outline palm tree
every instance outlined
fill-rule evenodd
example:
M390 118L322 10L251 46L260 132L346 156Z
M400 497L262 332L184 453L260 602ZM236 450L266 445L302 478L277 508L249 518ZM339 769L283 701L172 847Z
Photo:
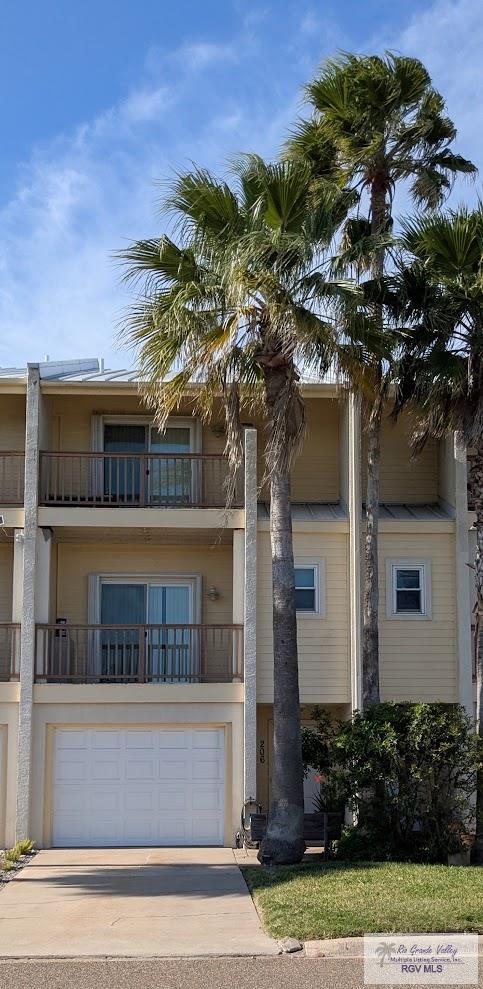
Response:
M166 236L136 242L120 253L129 280L141 281L142 291L128 313L124 336L139 352L141 373L161 427L191 381L198 382L196 407L207 416L215 396L223 395L227 420L227 450L233 470L241 463L239 402L264 408L267 422L265 457L271 496L270 515L273 591L274 721L274 760L269 824L260 852L262 860L277 863L299 862L303 854L303 790L290 482L290 469L304 435L305 413L299 385L298 362L326 368L332 359L335 343L333 324L321 316L324 300L344 288L327 282L320 269L323 253L345 209L345 196L335 189L314 192L310 169L302 163L267 164L255 156L245 156L234 166L234 186L199 168L177 178L165 203L173 217L178 243Z
M393 196L398 184L408 183L413 200L420 207L435 208L444 200L456 173L474 174L473 164L450 150L456 134L455 126L445 113L445 102L432 86L430 77L420 60L387 53L383 57L343 54L325 63L319 76L306 87L306 99L313 109L312 118L299 123L288 145L288 154L307 161L322 178L333 177L337 162L343 181L368 197L368 210L365 251L369 258L372 280L377 282L384 274L387 262L385 240L393 225L392 210ZM372 361L371 395L367 411L367 472L364 603L362 652L364 708L379 701L378 614L378 541L380 437L386 386L386 365L378 355ZM376 333L384 333L384 311L381 305L373 303L372 316Z
M455 431L472 451L471 466L471 485L475 511L477 540L475 561L476 611L477 730L483 741L483 203L471 211L464 207L428 217L418 217L403 224L403 247L411 259L398 278L398 293L402 303L397 317L414 327L408 334L406 349L401 365L396 412L409 400L416 400L420 409L419 426L415 438L416 449L420 449L429 437L443 438L449 431ZM483 863L483 764L477 775L476 842L474 852L477 863Z

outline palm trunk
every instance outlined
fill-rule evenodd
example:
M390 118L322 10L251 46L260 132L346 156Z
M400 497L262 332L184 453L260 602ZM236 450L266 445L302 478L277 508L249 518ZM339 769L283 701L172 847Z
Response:
M364 603L362 640L362 701L363 709L380 702L379 683L379 639L378 632L379 608L378 526L379 512L380 440L382 413L382 367L378 360L374 366L373 395L367 430L368 444L366 507ZM371 232L375 237L383 231L386 218L386 179L382 177L373 183L371 194ZM373 266L373 277L380 278L384 272L384 252L382 248ZM383 313L382 306L376 305L374 317L380 333L383 329Z
M362 645L363 685L363 710L378 703L380 699L379 688L379 579L378 544L380 457L380 437L382 410L382 403L378 401L372 406L367 430L368 442L366 511L364 601Z
M274 692L273 717L273 763L270 806L266 835L259 850L259 860L266 864L293 864L301 861L304 853L303 826L304 803L303 796L303 769L301 743L301 724L298 673L297 631L295 600L293 544L291 510L290 469L273 469L270 485L270 530L272 561L273 603L273 648ZM273 375L272 381L267 382L267 399L269 418L276 405L280 375Z
M475 563L475 575L477 604L476 615L477 632L476 647L477 710L477 732L483 741L483 445L480 444L477 454L472 463L472 489L475 504L477 543ZM483 865L483 767L477 772L476 803L476 837L473 853L475 862Z

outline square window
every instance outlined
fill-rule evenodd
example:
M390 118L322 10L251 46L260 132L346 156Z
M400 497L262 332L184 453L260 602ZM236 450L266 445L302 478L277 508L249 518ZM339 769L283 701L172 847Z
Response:
M295 567L295 594L296 610L300 612L307 612L316 613L318 610L317 593L317 566L311 566L309 567Z

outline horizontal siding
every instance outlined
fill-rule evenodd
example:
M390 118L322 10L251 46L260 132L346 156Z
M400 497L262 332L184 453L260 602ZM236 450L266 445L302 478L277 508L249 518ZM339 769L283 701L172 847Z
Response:
M232 623L232 547L228 545L178 547L170 546L128 546L120 544L105 544L98 546L91 544L65 544L58 545L57 586L57 603L56 614L65 618L72 623L86 623L88 619L88 575L101 572L139 574L200 574L202 578L202 623ZM207 589L213 585L221 592L218 600L211 602L207 596Z
M456 605L454 539L452 534L380 534L380 663L381 695L383 699L432 701L437 700L451 702L457 699ZM386 608L386 560L399 558L431 561L432 618L427 620L388 619Z
M12 592L13 570L13 544L0 543L0 622L10 622L12 615Z
M306 399L307 428L303 448L293 467L292 474L292 501L324 502L339 501L339 402L335 399ZM264 454L265 436L261 419L253 419L253 424L258 428L258 481L262 481L265 469L265 459ZM259 496L264 500L269 498L268 486L264 485Z
M350 685L349 668L349 601L347 555L347 536L343 534L309 534L294 533L294 556L325 560L326 580L326 618L299 617L298 624L300 703L346 703L349 699ZM271 703L273 699L273 655L271 558L269 533L260 532L258 546L257 631L257 698L259 703Z
M402 416L395 424L386 414L383 420L381 442L380 495L381 502L410 503L437 502L438 498L438 463L436 442L430 441L419 456L412 461L410 450L410 439L412 431L411 422L408 416ZM364 501L367 479L367 436L363 431L362 448L362 496Z

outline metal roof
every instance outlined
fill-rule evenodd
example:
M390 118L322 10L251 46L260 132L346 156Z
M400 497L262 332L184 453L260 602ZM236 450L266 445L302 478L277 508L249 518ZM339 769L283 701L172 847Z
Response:
M310 502L298 503L293 502L292 505L292 518L307 521L329 521L345 519L348 517L347 510L343 504L339 503L308 503ZM268 502L259 502L258 507L258 519L268 519L270 515L270 506Z
M135 367L117 369L104 366L104 360L97 358L86 358L61 361L54 361L32 362L34 366L39 366L40 378L51 381L80 382L97 381L101 382L122 381L135 383L140 380L139 370ZM29 364L24 367L0 367L0 379L26 379ZM323 379L308 375L302 378L302 384L337 384L337 378L330 370Z

